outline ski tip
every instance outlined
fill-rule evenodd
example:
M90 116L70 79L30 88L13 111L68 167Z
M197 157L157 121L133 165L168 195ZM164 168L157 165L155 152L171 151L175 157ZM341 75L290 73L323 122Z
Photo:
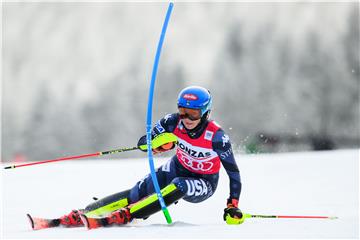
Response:
M106 218L97 218L89 217L84 214L80 214L80 217L85 227L89 230L91 229L95 229L100 227L104 227L108 225L107 222Z
M90 230L90 227L88 219L85 214L80 214L80 217L82 221L83 222L85 227L89 230Z
M33 219L30 214L27 214L27 217L30 223L33 230L34 230L34 223Z

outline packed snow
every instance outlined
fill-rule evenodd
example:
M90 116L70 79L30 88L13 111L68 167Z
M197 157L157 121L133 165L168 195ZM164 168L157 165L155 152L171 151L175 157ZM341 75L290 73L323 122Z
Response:
M336 220L312 219L248 219L241 225L227 225L222 218L223 211L228 193L228 179L223 168L217 191L212 197L203 203L193 204L182 201L168 208L173 220L173 225L167 225L164 217L161 212L145 220L137 220L128 225L90 230L83 228L56 228L33 231L26 217L26 212L38 217L56 218L78 208L82 208L92 201L92 197L102 197L131 187L147 173L149 169L147 159L90 159L46 164L7 170L3 169L7 164L2 164L2 209L1 214L2 238L7 239L19 238L24 239L94 239L179 238L183 239L194 238L210 239L223 238L359 238L359 150L337 150L333 151L294 153L246 155L237 155L236 159L240 169L243 186L240 202L240 207L244 212L256 214L287 215L313 215L338 216ZM158 167L168 159L156 158L155 162Z

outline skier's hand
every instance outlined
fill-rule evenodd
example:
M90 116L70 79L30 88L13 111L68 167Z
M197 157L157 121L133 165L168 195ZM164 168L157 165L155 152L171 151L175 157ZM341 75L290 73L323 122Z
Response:
M142 136L138 141L137 146L141 151L146 152L147 152L147 148L146 143L147 145L146 139L146 135ZM144 146L146 147L141 147Z
M224 214L223 216L224 222L225 220L227 224L240 224L244 222L245 218L243 214L239 208L238 207L238 200L236 199L228 199L227 202L227 208L224 209Z

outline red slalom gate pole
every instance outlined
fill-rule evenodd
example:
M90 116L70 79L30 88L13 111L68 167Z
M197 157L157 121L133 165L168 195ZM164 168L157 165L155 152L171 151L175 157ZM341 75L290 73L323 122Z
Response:
M16 168L29 166L34 165L49 163L55 162L62 161L77 159L91 157L99 156L103 155L112 154L139 149L138 147L131 147L129 148L125 148L113 150L106 151L93 153L89 154L85 154L76 156L71 156L67 157L41 161L23 164L8 166L3 169L12 169Z

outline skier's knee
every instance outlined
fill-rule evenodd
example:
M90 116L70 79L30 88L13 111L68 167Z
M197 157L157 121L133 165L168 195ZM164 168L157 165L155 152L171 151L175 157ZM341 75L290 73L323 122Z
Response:
M185 180L186 178L181 177L177 177L173 179L172 182L176 186L178 190L182 192L185 195L186 194L188 190L188 186Z
M212 187L210 183L207 181L203 179L190 178L178 177L179 178L175 178L172 182L176 185L178 189L182 191L185 195L183 199L186 201L190 202L195 203L201 202L210 197L213 193Z

